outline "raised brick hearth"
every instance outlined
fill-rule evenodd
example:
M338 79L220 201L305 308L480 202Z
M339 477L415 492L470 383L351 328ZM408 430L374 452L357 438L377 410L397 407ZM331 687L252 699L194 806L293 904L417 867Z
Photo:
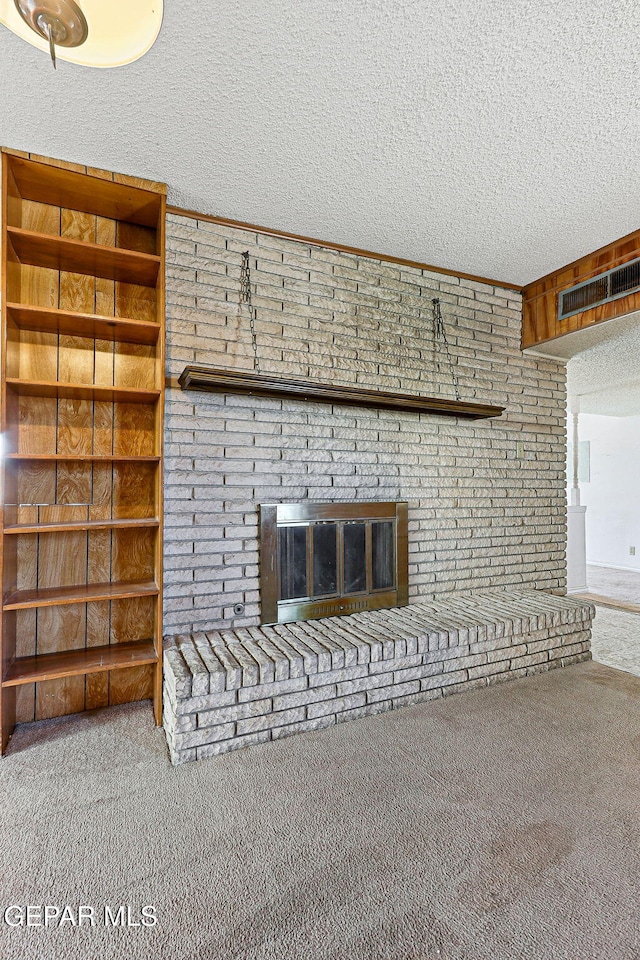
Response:
M374 714L445 695L590 659L590 630L595 608L589 603L535 591L486 592L451 596L440 602L416 602L404 607L297 623L183 635L167 638L164 687L164 724L173 763L180 763Z

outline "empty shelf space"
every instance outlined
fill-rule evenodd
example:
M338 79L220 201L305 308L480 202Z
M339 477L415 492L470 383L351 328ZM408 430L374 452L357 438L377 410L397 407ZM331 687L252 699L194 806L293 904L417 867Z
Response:
M162 211L162 195L167 189L160 185L157 193L147 189L87 174L16 156L10 156L10 166L20 197L24 199L85 212L103 217L127 221L154 228L158 227Z
M92 384L76 384L72 383L28 380L23 380L15 378L6 378L7 387L22 396L104 401L109 402L155 403L160 395L160 391L126 387L108 386Z
M101 277L107 279L151 287L156 287L161 259L157 256L115 247L110 247L8 226L7 234L17 258L21 263L52 269Z
M147 581L99 583L14 591L5 596L4 607L5 611L97 601L124 599L132 597L155 596L159 593L158 585L153 581Z
M5 535L15 535L53 533L97 530L137 528L159 528L159 518L132 518L62 522L35 523L29 524L14 524L6 526L4 530Z
M160 324L120 317L110 317L14 303L7 303L7 316L19 329L39 332L78 336L96 339L154 345L160 336Z
M158 656L152 641L146 640L78 649L20 658L13 661L8 667L2 686L6 687L64 677L107 671L133 666L157 662Z

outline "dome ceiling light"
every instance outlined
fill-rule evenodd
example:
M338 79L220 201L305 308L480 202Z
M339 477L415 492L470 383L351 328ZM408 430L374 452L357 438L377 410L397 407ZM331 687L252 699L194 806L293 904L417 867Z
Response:
M49 52L55 68L57 59L88 66L104 68L120 66L137 60L147 52L156 40L162 23L163 11L163 0L81 0L82 8L76 0L0 0L0 21L17 35L42 50Z

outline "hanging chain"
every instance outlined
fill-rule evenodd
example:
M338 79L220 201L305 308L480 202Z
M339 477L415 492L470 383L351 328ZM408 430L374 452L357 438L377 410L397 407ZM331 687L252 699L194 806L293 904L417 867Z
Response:
M257 350L257 345L255 323L256 319L255 310L252 303L250 270L249 261L249 251L242 252L242 260L240 282L240 288L238 306L238 313L240 314L243 303L246 303L248 307L254 359L254 368L256 373L260 374L260 367Z
M437 297L432 299L433 309L433 327L434 349L439 341L443 344L455 392L456 400L460 401L459 387L450 352L440 305L440 301Z

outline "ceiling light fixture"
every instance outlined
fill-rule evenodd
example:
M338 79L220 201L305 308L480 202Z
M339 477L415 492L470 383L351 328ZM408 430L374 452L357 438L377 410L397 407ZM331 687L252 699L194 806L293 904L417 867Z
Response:
M78 47L86 41L88 34L88 24L80 7L72 0L45 0L14 0L16 9L26 24L37 34L48 41L50 53L54 68L56 67L56 45L68 47Z
M76 0L0 0L0 21L18 36L44 51L48 51L55 67L57 59L92 67L115 67L137 60L147 52L156 40L162 23L163 11L163 0L80 0L82 8Z

